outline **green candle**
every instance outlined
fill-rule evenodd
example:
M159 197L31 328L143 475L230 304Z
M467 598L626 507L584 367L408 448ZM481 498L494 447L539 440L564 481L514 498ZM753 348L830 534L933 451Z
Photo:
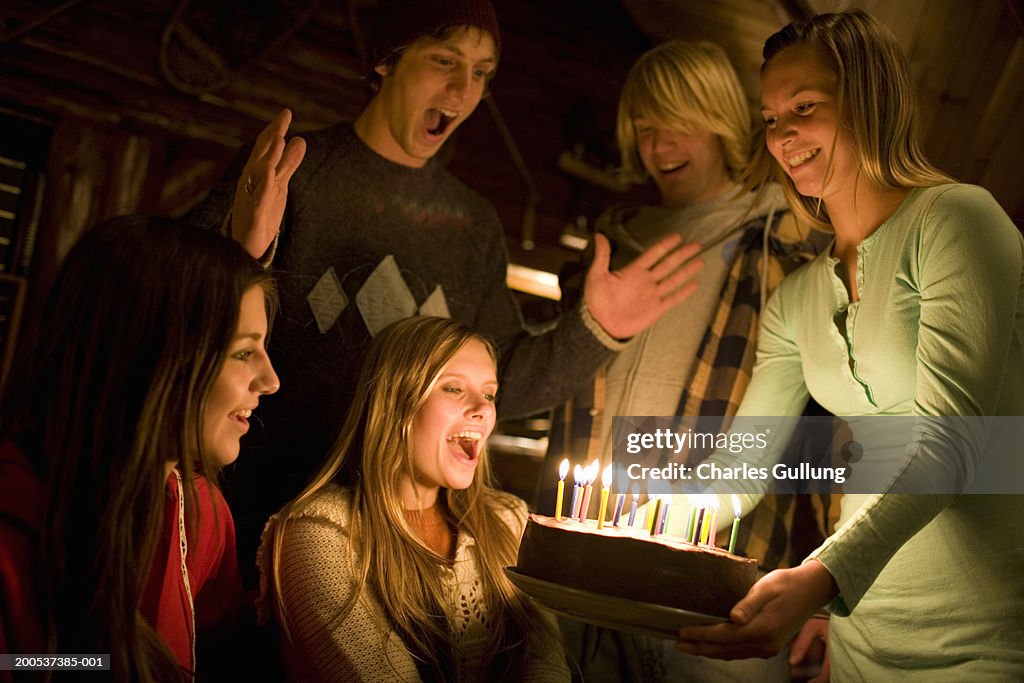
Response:
M734 521L732 525L731 534L728 550L729 553L734 553L737 540L741 511L741 507L739 499L735 494L731 494L732 503L734 511L735 517Z
M690 509L690 513L688 521L688 525L686 530L685 537L688 541L692 539L692 535L697 513L697 505L691 501Z
M732 525L731 534L728 549L728 553L734 553L737 540L740 520L737 516L734 520Z

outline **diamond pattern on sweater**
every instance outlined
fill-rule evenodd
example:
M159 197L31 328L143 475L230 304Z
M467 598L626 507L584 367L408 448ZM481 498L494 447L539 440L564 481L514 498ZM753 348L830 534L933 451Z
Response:
M344 292L339 279L333 267L329 267L306 297L316 320L318 328L321 334L325 334L336 322L350 301Z
M450 318L451 316L442 287L438 285L434 290L419 308L419 315L424 316L433 316L445 318Z
M356 305L370 334L374 336L390 323L415 315L417 311L415 299L410 291L403 278L393 255L387 255L377 266L355 296Z

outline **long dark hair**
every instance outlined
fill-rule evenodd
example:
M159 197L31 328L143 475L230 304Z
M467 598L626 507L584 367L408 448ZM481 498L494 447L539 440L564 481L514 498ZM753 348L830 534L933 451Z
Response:
M184 499L192 528L195 523L193 473L211 475L212 468L201 449L201 418L206 400L234 334L243 294L256 284L271 294L271 278L239 245L222 236L165 219L126 216L103 223L85 234L68 254L41 317L35 337L23 350L14 376L5 391L0 416L0 433L19 442L44 484L45 497L40 545L43 590L51 651L66 653L110 653L112 680L182 680L182 670L139 610L163 516L167 461L178 459L185 484Z

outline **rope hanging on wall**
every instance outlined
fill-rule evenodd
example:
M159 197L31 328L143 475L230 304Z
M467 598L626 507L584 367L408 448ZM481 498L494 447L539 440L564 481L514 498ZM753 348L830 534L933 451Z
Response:
M162 34L159 58L160 71L165 80L177 90L190 94L208 93L221 88L253 66L286 41L312 17L319 4L319 0L277 0L273 2L247 2L239 0L221 0L197 2L179 0Z

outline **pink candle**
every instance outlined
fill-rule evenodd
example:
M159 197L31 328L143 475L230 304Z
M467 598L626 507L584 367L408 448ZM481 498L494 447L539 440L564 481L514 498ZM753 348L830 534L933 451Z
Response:
M581 501L580 492L583 485L584 473L583 469L580 465L576 465L574 469L574 485L569 518L575 518L578 514L579 506Z
M593 488L593 483L596 478L599 465L598 461L594 460L586 470L586 483L582 497L582 502L579 515L579 521L585 523L589 512L589 506Z

